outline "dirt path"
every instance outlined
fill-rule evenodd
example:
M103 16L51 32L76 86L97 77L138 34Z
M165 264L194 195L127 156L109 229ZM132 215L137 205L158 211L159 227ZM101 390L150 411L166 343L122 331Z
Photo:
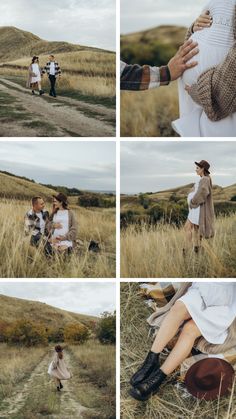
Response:
M52 127L48 136L66 136L97 137L108 137L115 136L115 129L114 125L115 113L115 109L109 109L101 105L91 104L66 97L59 96L55 99L48 96L40 97L38 95L32 96L26 88L0 77L0 91L8 94L16 99L18 105L20 105L29 113L29 117L42 120L42 125L46 123ZM17 129L17 135L14 131L15 127L8 123L6 129L6 136L10 136L14 135L18 136L27 136L27 131L27 127L22 125L19 121L16 121ZM37 136L37 128L35 128L35 136ZM28 135L33 136L30 131ZM5 135L4 132L0 135Z
M29 417L43 418L47 417L51 419L88 418L96 418L94 410L82 406L73 391L73 380L63 381L64 388L61 392L57 392L56 387L47 373L48 366L52 357L52 353L47 353L28 378L18 386L19 390L14 393L11 397L4 399L3 408L0 408L0 419L11 418L23 419L25 413L33 415ZM71 355L66 352L66 360L69 370L72 364ZM32 405L32 411L30 407L31 403L36 401L36 403ZM49 408L49 404L51 404L51 409Z

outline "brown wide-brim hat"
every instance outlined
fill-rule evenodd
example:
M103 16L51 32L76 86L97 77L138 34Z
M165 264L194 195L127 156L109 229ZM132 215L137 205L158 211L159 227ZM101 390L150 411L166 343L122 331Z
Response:
M210 165L206 160L202 160L199 162L195 162L195 164L201 168L204 168L207 173L210 174L209 170L210 166Z
M229 363L222 359L218 358L207 358L197 362L190 367L185 377L185 384L189 392L194 396L199 399L203 399L207 401L216 399L229 393L231 389L235 373L233 367Z
M54 198L58 201L67 205L68 203L68 199L66 195L62 193L58 193L57 195L53 195L53 199Z

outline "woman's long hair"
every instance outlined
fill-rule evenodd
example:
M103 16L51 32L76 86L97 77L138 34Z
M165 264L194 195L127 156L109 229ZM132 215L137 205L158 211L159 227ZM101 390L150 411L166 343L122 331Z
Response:
M53 219L53 216L57 213L59 209L55 207L54 203L53 205L52 209L52 213L51 213L49 218L52 222ZM64 210L65 209L69 210L69 208L68 203L66 203L62 202L62 206ZM58 202L60 202L59 200Z
M210 180L210 184L212 189L213 184L212 183L212 179L209 173L204 169L204 176L208 177Z
M36 60L39 60L39 58L35 56L32 58L31 64L34 64Z

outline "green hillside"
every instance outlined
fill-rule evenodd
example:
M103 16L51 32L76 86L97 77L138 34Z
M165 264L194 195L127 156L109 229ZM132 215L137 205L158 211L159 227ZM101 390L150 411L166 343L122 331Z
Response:
M186 27L170 26L166 26L161 26L143 31L121 36L121 57L125 62L132 63L156 65L165 65L175 53L184 40L187 29Z

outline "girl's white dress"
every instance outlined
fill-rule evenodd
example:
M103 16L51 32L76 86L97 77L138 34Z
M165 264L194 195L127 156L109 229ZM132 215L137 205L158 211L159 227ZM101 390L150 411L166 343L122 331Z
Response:
M192 224L199 225L200 210L200 206L199 206L196 208L190 208L190 202L191 200L195 195L198 189L199 185L199 183L201 179L198 179L194 185L194 190L189 193L187 199L189 210L188 219Z
M36 83L41 81L41 77L40 68L38 64L39 63L33 63L32 66L32 70L35 75L35 76L31 78L31 83Z
M207 283L201 283L193 283L185 295L178 300L182 301L185 305L192 318L201 332L202 336L210 343L217 344L222 344L226 340L228 333L228 328L234 320L236 316L236 283L231 282L229 283L219 283L215 282Z
M219 121L215 122L209 120L202 107L192 100L191 96L185 91L185 85L191 85L197 82L198 77L205 71L223 62L227 54L234 43L234 19L236 0L211 0L205 6L204 11L209 10L213 20L212 26L196 32L190 38L199 43L199 54L191 60L198 61L197 66L184 72L183 76L179 81L179 98L180 118L171 123L173 128L181 137L231 137L235 136L236 128L236 113Z
M56 214L54 214L53 219L53 223L60 223L62 226L62 228L54 230L52 237L55 238L58 236L65 236L69 231L69 214L68 210L58 210ZM62 246L73 247L73 245L72 241L68 240L63 240L53 245L53 246L58 247Z

